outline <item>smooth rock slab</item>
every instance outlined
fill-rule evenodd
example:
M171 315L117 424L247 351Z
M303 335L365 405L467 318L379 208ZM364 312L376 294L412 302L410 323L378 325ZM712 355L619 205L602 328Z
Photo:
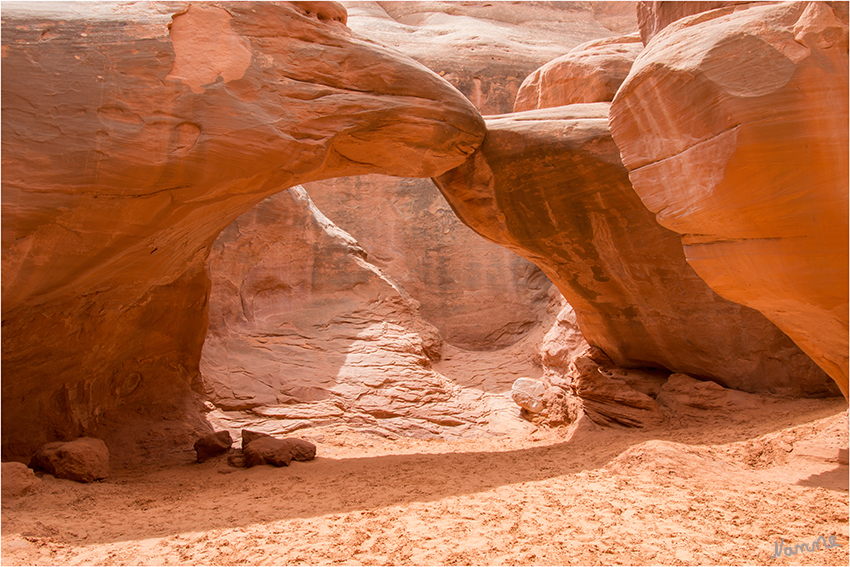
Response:
M515 112L582 103L609 102L613 99L619 87L628 75L634 61L644 47L639 36L631 35L590 41L574 48L566 54L547 63L526 78L519 89L514 107Z
M68 442L52 442L45 445L33 456L29 466L36 470L42 470L59 478L88 483L107 478L109 471L109 452L104 442L99 439L84 437Z
M662 226L679 234L688 262L718 295L762 312L833 378L846 397L848 390L848 183L848 131L848 3L788 2L717 9L671 22L647 44L611 105L610 128L637 195Z

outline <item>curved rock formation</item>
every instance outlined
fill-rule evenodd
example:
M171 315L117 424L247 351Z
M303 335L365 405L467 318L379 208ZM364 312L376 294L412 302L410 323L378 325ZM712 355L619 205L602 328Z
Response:
M438 328L446 342L463 349L489 351L513 345L542 322L549 282L536 266L506 249L486 241L462 224L429 179L402 179L373 175L304 184L307 191L320 210L355 238L369 255L369 260L397 282L420 304L421 317ZM350 2L348 25L357 33L390 46L430 67L464 93L482 113L497 114L511 111L519 83L535 69L589 38L616 36L616 32L637 30L633 3L554 4L534 2L488 5L452 2ZM628 66L622 70L621 80L628 74Z
M597 39L577 46L566 54L551 61L535 71L524 80L518 92L514 106L515 112L573 104L601 102L610 102L614 97L619 87L628 75L634 61L643 48L640 37L636 35Z
M497 114L511 111L518 89L525 78L536 69L581 44L601 38L622 36L637 31L636 2L530 2L490 3L439 1L417 2L355 2L345 3L350 13L349 26L356 32L398 50L437 72L467 96L483 114Z
M645 45L669 24L685 17L716 9L749 4L749 1L678 1L653 0L637 2L636 12L641 39Z
M674 22L653 38L636 63L611 106L611 129L637 193L662 226L681 234L687 261L719 295L758 310L778 326L835 379L846 397L848 364L848 24L846 3L805 2L718 9Z
M488 134L482 146L462 166L434 179L461 219L480 234L525 256L542 268L574 308L583 333L589 343L602 349L616 364L628 366L656 366L709 378L736 389L794 394L826 394L831 386L829 378L783 334L759 313L721 298L706 285L686 262L677 234L661 227L635 194L608 129L608 103L560 107L487 118Z
M188 410L188 385L195 379L204 336L208 283L203 267L209 248L222 228L265 197L302 181L375 172L406 176L434 176L462 162L483 137L483 122L474 107L442 78L404 56L355 37L344 24L344 10L334 3L236 3L228 4L21 4L3 9L3 225L3 458L24 458L45 441L95 433L101 423L112 422L102 438L131 435L140 443L155 435L129 423L136 417L147 423L178 417L172 432L164 425L158 435L176 435Z

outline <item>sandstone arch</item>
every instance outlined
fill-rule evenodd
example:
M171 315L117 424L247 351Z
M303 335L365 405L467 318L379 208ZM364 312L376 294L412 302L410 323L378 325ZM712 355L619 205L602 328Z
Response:
M483 138L483 120L471 104L445 81L410 59L354 36L344 25L344 8L332 3L212 3L180 4L18 6L3 12L3 337L3 458L22 458L45 440L96 432L118 439L128 427L141 439L187 434L183 419L191 414L190 393L204 336L208 285L203 262L216 235L240 214L270 194L305 181L371 172L427 178L461 163ZM147 417L144 428L135 424L136 417Z

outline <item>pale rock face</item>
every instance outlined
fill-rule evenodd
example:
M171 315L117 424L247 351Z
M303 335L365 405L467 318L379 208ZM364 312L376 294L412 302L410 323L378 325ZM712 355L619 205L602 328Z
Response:
M628 75L634 61L643 48L640 38L637 34L633 35L599 39L585 43L574 48L566 54L551 61L535 71L524 80L518 92L514 106L516 112L573 104L601 102L610 102L614 97L619 87Z
M320 213L302 188L295 187L268 198L233 222L217 239L208 261L212 281L209 328L200 366L208 399L218 408L209 415L230 429L238 429L240 424L263 422L270 432L285 433L310 425L344 423L398 435L425 437L462 434L479 428L487 410L479 392L462 388L431 368L441 358L442 340L438 331L420 318L416 303L390 277L371 263L359 244Z
M830 394L830 379L786 336L758 312L720 298L686 263L677 234L660 226L635 193L607 126L608 104L596 102L487 118L488 133L483 145L463 165L435 179L459 217L485 238L504 245L538 264L561 291L574 310L586 342L603 350L617 365L659 367L709 378L736 389L800 395Z
M547 390L547 385L541 381L528 378L519 378L514 383L512 387L511 397L517 405L532 413L540 413L544 408L543 397Z
M611 105L611 130L638 195L661 225L680 234L688 262L720 296L761 311L822 367L847 396L848 346L848 32L846 3L794 2L771 5L735 6L676 20L650 41Z
M219 231L265 197L303 181L370 173L431 177L462 162L484 136L483 123L476 109L442 78L400 54L358 38L343 24L344 10L334 3L236 3L228 4L19 4L3 8L3 233L3 458L27 455L47 440L97 431L118 450L142 455L136 444L149 437L140 423L160 422L165 436L189 444L207 426L196 420L189 385L198 378L198 363L204 338L208 285L203 263Z
M491 3L459 2L343 2L350 14L348 25L356 32L398 50L437 72L467 96L484 115L509 112L513 106L519 88L526 76L545 63L588 41L637 32L636 4L632 2L557 3L520 1Z
M369 261L398 283L419 304L421 317L438 329L446 342L460 348L479 351L492 351L512 345L541 323L551 283L537 267L509 250L486 241L462 224L430 179L402 179L373 175L309 183L304 186L320 210L351 234L368 254Z

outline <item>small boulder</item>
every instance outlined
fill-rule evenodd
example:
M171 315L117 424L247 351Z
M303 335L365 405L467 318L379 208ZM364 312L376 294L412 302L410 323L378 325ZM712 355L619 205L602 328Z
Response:
M225 430L213 433L205 436L197 440L193 446L197 454L197 460L200 464L212 457L223 453L229 450L233 442L229 432Z
M264 437L272 437L269 435L264 433L247 430L243 429L241 433L242 439L242 447L243 451L251 442L257 439Z
M29 466L36 470L42 470L59 478L88 483L104 479L108 476L109 466L109 453L104 441L94 438L84 437L68 442L53 442L45 444L33 457Z
M548 387L543 382L528 378L519 378L513 383L511 395L514 402L527 411L533 413L539 413L545 408L543 397Z
M36 492L40 488L42 481L34 475L33 471L22 463L16 462L3 462L1 468L0 473L2 484L2 499L19 497Z
M316 446L304 440L292 438L278 439L265 435L250 441L243 449L246 467L251 467L263 464L270 464L276 466L288 466L292 460L307 461L315 458Z

